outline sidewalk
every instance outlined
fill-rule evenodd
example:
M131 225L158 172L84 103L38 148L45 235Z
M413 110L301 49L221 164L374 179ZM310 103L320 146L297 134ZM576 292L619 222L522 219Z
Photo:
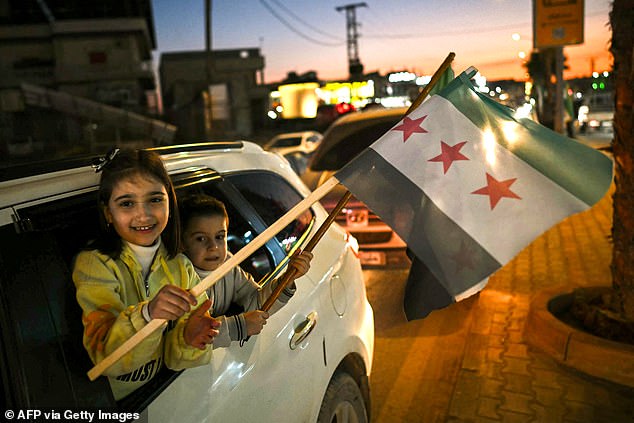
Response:
M570 217L544 234L490 279L486 288L480 293L472 313L463 359L459 367L446 421L482 423L503 422L540 422L548 423L571 422L634 422L634 389L589 376L570 368L560 365L548 355L529 346L526 341L525 328L531 298L540 291L561 285L572 291L575 287L610 285L611 246L608 241L612 220L611 192L589 211Z

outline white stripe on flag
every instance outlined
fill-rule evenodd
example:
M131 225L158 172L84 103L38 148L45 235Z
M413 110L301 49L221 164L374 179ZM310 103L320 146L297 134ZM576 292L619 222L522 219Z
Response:
M492 133L477 127L442 96L433 96L409 116L410 120L427 116L420 125L428 132L411 134L404 142L404 131L391 129L371 147L414 183L419 186L440 209L468 233L502 264L506 263L545 230L571 214L587 209L589 206L517 157L510 151L493 140ZM472 193L487 186L487 173L498 181L516 179L508 188L521 199L502 197L492 209L489 196ZM428 161L441 154L441 141L450 146L466 141L459 152L469 159L453 161L445 173L442 161ZM507 142L526 143L531 142L519 124L509 122L504 125Z

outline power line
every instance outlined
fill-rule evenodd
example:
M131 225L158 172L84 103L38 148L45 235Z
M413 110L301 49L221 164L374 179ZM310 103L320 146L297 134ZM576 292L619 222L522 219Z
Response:
M318 28L309 23L304 20L299 16L293 12L287 7L282 3L277 0L272 0L275 4L302 24L316 32L326 36L335 40L343 44L344 40Z
M343 42L337 43L333 43L323 42L315 39L301 32L295 28L281 16L264 0L260 0L263 6L277 19L284 25L293 32L299 36L311 42L324 46L328 46L332 47L335 46L339 46L343 44Z

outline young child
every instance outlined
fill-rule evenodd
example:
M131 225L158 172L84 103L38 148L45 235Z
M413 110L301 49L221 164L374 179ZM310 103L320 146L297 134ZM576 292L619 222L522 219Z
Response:
M205 294L197 298L187 291L200 281L189 260L179 252L180 242L178 209L172 184L158 154L141 150L113 150L95 167L102 172L99 190L101 233L99 239L76 257L73 272L77 299L83 311L82 316L84 331L83 343L90 357L96 365L154 318L170 320L167 329L155 331L103 373L108 377L115 399L121 399L153 378L164 364L169 368L176 370L209 363L211 356L211 342L218 333L219 322L205 313L212 304ZM191 306L200 306L190 314Z
M212 315L222 322L218 335L214 340L214 348L230 346L231 341L244 341L250 336L260 333L270 314L259 309L268 298L277 285L278 279L261 289L251 275L236 266L206 292L213 301ZM205 195L192 195L179 202L183 225L183 246L186 254L192 262L201 280L222 265L228 259L227 240L228 216L224 204L215 198ZM313 256L311 252L303 252L290 260L288 272L293 268L296 270L295 279L305 274L309 269L309 263ZM271 309L273 313L288 301L295 293L295 284L293 280L284 290ZM245 310L242 314L231 316L223 316L232 304L237 304Z

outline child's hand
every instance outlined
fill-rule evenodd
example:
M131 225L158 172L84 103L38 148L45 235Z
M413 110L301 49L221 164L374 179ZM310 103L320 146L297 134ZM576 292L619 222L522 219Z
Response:
M206 300L203 304L190 315L185 327L183 335L185 342L189 345L202 350L205 349L206 345L212 343L214 338L219 333L218 328L222 325L220 321L210 316L208 311L212 303L211 300Z
M306 274L310 267L310 261L312 260L313 256L312 252L303 251L298 254L296 254L290 259L288 271L295 268L294 280Z
M148 310L152 319L159 319L174 320L179 318L190 311L191 307L197 304L196 298L189 292L174 285L165 285L158 293L148 304Z
M246 312L245 311L244 315L247 327L247 335L250 336L259 334L262 330L269 316L269 313L264 311L258 310Z

